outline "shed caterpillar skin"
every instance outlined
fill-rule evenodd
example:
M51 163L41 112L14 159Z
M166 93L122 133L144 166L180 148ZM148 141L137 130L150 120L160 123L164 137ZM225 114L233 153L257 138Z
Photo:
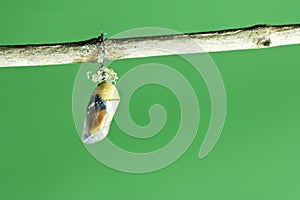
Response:
M110 81L104 80L99 83L90 98L86 111L86 117L84 123L82 135L82 139L85 144L92 144L99 141L103 140L107 135L109 131L111 122L119 104L120 98L118 91L115 85L113 85Z

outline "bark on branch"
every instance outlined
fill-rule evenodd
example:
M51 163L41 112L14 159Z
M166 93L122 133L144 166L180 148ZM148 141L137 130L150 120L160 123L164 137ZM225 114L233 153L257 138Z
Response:
M185 54L237 50L266 48L285 45L300 44L300 24L294 24L292 25L271 26L265 25L260 25L244 28L218 31L170 35L143 37L116 39L108 39L104 40L103 45L106 51L106 59L110 60L167 55L178 54ZM54 44L15 45L7 46L0 46L0 67L27 66L53 65L90 62L97 62L99 56L103 56L98 45L98 40L94 38L89 40L78 42ZM189 45L191 41L198 45ZM163 49L172 49L172 51L166 51Z

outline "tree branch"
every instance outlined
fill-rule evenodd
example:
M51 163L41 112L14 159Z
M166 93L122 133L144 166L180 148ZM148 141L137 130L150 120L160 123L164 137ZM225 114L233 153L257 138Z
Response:
M273 26L263 25L259 25L246 28L209 32L157 36L115 39L108 39L104 40L103 45L106 51L106 59L110 60L167 55L178 54L185 54L237 50L267 48L271 47L295 44L300 44L300 24ZM52 65L91 62L97 62L99 56L103 56L98 45L98 40L95 38L89 40L79 42L55 44L16 45L10 46L0 46L0 67L27 66L31 66ZM198 45L190 45L190 41ZM166 51L163 49L171 49L172 51Z

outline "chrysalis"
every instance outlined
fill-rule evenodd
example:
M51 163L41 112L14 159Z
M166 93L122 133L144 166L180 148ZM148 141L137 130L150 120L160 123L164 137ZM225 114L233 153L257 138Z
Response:
M118 91L115 85L113 85L109 80L104 80L99 83L90 98L87 108L86 113L86 117L84 123L82 137L83 142L87 144L92 144L96 142L100 141L106 137L109 131L112 120L119 103L120 99Z

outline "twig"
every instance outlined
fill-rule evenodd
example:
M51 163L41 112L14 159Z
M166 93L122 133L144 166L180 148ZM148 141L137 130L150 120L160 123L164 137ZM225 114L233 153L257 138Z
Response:
M277 26L259 25L246 28L209 32L157 36L115 39L107 39L103 42L106 52L106 59L111 60L155 56L178 54L184 54L208 52L214 52L235 50L264 48L295 44L300 44L300 24L286 25ZM86 41L56 44L19 45L9 46L0 46L0 67L29 66L52 65L91 62L97 62L99 55L103 57L98 45L98 40L94 38ZM188 44L192 41L199 45L191 45ZM165 51L162 49L172 49L172 51Z

